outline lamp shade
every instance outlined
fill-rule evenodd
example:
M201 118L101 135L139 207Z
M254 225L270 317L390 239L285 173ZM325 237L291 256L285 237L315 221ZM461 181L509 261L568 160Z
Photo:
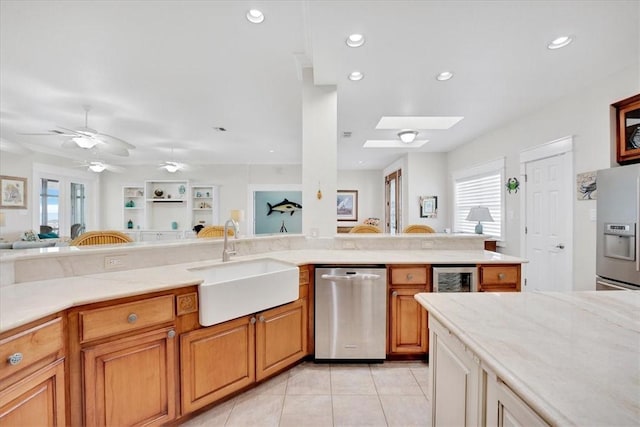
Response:
M239 222L244 220L244 210L236 209L232 210L231 209L230 215L231 219L235 221L235 222Z
M481 206L477 206L479 207L474 207L470 209L469 213L466 218L466 220L471 221L475 221L492 222L494 221L492 217L488 208Z
M466 218L466 220L471 221L479 221L475 228L475 232L478 234L483 234L483 228L481 223L482 221L487 222L494 222L489 210L487 207L477 206L479 207L474 207L470 209L469 213Z

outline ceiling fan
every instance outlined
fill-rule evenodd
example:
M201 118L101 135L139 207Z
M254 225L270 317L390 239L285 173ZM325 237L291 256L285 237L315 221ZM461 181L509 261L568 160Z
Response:
M121 173L125 171L125 169L121 167L108 164L102 161L78 161L75 163L79 164L75 167L85 168L89 171L97 173L101 173L105 170L116 173Z
M159 166L159 169L163 169L170 173L173 173L184 170L188 170L190 168L186 164L174 161L164 161L166 162L162 162ZM173 153L173 146L171 149L171 158L174 158Z
M60 126L56 129L51 130L47 133L22 133L22 135L49 135L69 137L61 146L65 148L78 148L86 150L93 150L120 156L129 156L129 150L135 149L135 146L123 140L107 134L101 133L94 129L88 127L88 116L91 106L87 105L83 105L85 112L85 126L74 129L71 129Z

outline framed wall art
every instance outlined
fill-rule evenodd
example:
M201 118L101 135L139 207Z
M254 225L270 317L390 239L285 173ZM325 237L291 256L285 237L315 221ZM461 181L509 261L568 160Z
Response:
M357 221L358 217L358 190L337 190L337 221Z
M420 199L420 217L425 218L437 218L437 196L421 196Z
M616 149L617 163L622 164L635 163L640 162L640 94L639 94L613 104L616 109L616 122L617 126L616 139Z
M0 175L0 185L1 193L0 208L7 209L27 209L27 179L25 178Z

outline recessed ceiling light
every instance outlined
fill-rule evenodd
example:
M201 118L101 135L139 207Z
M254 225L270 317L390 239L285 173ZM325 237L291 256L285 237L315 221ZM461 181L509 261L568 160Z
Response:
M547 48L552 50L557 49L564 47L568 45L573 41L572 37L568 36L562 36L553 40L548 44Z
M355 33L355 34L348 35L350 36L346 39L346 42L347 46L354 48L362 46L365 42L365 40L364 35Z
M441 130L448 129L464 118L460 116L382 116L375 129L382 130L413 129L432 129Z
M251 23L253 23L258 24L263 22L265 18L263 14L260 10L254 9L252 9L247 12L246 17Z
M354 71L350 73L348 77L350 81L358 81L363 79L364 75L362 72L356 71Z
M436 79L439 81L446 81L452 78L453 77L453 73L449 71L445 71L440 73L436 76Z
M271 150L270 148L269 153L273 153L276 151L272 149Z

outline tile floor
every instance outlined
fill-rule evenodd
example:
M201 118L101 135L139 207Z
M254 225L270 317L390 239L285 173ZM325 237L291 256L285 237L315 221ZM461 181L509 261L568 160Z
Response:
M321 426L426 426L429 402L426 398L428 375L427 364L420 362L386 362L382 364L335 364L329 365L306 362L184 423L184 427L209 426Z

